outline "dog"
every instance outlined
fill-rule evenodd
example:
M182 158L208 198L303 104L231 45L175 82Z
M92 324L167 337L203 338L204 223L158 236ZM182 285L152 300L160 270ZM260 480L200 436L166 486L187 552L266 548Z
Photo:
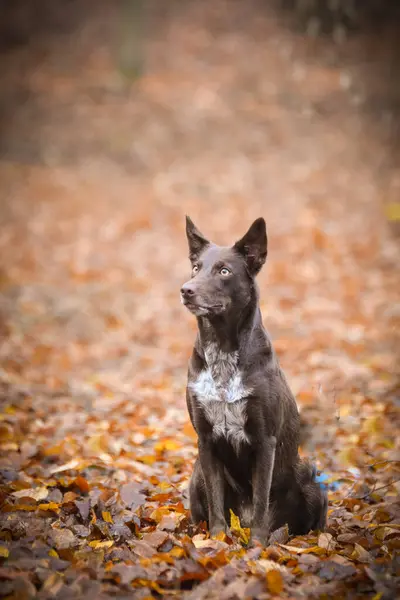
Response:
M327 495L316 481L316 467L298 456L300 422L297 406L272 346L270 338L263 326L259 303L259 292L255 279L267 258L267 236L265 220L261 217L255 221L244 236L231 247L220 247L210 241L199 231L190 218L186 216L186 232L192 269L191 279L183 285L180 291L182 304L198 319L198 333L188 367L187 406L191 421L198 437L198 455L189 484L190 511L193 523L207 522L211 536L229 530L230 509L239 516L242 526L251 528L251 542L267 544L271 532L287 524L290 534L301 535L315 529L323 530L326 523Z

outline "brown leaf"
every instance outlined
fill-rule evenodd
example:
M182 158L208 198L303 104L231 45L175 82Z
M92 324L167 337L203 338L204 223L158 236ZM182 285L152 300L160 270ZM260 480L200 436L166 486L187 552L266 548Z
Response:
M335 561L328 560L321 563L322 567L319 571L319 576L323 579L330 581L331 580L343 580L347 579L352 576L357 572L353 565L346 565L340 564Z
M156 550L154 547L143 541L136 541L131 544L130 545L135 553L141 557L145 558L149 558L153 556L156 552Z
M289 526L285 525L272 532L268 542L268 545L279 544L286 544L289 538L289 534L288 527Z
M50 533L51 540L53 545L55 546L57 550L63 549L67 549L78 545L78 541L72 532L68 529L53 529Z
M370 563L372 560L372 558L368 551L364 549L361 545L355 543L353 552L352 553L350 557L352 559L362 563Z
M52 573L45 580L41 590L44 594L48 594L52 597L56 596L62 587L63 585L63 577L58 573Z
M124 585L129 584L133 581L137 579L145 579L147 574L146 569L139 566L135 566L123 564L119 564L117 565L113 565L111 572L116 574L119 576L121 584Z
M333 550L335 546L335 540L334 542L333 537L330 533L324 532L323 532L319 534L318 539L318 546L327 550Z
M181 522L185 519L185 515L173 512L162 517L161 521L157 527L162 530L174 532L178 528Z
M379 526L381 527L377 527L374 531L374 537L381 542L392 536L396 536L400 535L400 531L397 529L393 527L387 526Z
M120 496L123 503L132 510L136 510L138 507L144 503L146 498L143 494L138 492L139 486L135 483L128 483L123 485L120 489Z
M90 502L89 498L86 498L82 500L75 500L75 504L83 521L85 521L88 519L90 510Z
M158 549L161 545L162 546L169 536L167 532L161 531L154 531L150 533L145 533L143 536L143 541L153 547Z
M28 578L21 575L14 580L13 587L14 594L13 597L19 600L30 600L37 597L37 592L36 588L33 584Z

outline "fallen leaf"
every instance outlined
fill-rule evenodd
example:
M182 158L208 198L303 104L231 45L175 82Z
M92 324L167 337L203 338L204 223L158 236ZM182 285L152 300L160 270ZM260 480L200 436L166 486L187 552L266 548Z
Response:
M43 500L43 499L47 498L49 492L46 487L42 487L38 488L23 489L12 493L13 496L17 498L31 498L37 501Z
M230 517L231 521L230 526L231 530L237 534L239 538L244 544L248 544L249 540L249 536L247 531L243 528L241 526L239 517L230 509Z
M268 590L272 593L270 594L279 595L282 593L284 586L282 575L278 569L271 569L266 572L266 579Z
M350 558L354 560L356 560L362 563L370 563L372 560L372 558L368 551L364 549L361 545L355 543L353 552L351 553Z
M268 541L268 545L279 544L284 544L288 541L289 537L289 534L288 527L289 526L285 525L284 526L279 528L272 532L272 533Z
M116 573L119 577L122 585L130 584L133 581L139 579L144 579L146 576L146 570L140 566L136 566L123 564L119 564L117 565L113 565L111 571L112 573Z
M278 545L283 548L296 554L305 554L310 553L318 555L325 555L326 553L326 549L319 546L315 546L303 548L288 545L280 544Z
M83 521L85 521L88 519L90 510L90 499L86 498L82 500L75 500L75 504Z
M106 511L103 511L102 513L102 517L105 522L112 524L113 522L113 520L110 512Z
M111 540L102 541L100 540L94 540L90 542L89 541L89 546L95 549L99 549L108 548L112 547L114 544L115 543Z
M156 531L149 533L145 533L143 536L143 541L151 546L152 546L158 549L158 548L164 544L164 543L169 537L168 533L167 533L163 531Z
M323 532L319 534L318 539L318 546L327 550L333 550L335 546L335 541L334 543L333 536L329 533Z
M84 493L88 493L90 489L90 487L87 481L84 477L80 476L79 476L75 478L74 483L80 490L80 491Z
M45 503L39 504L38 509L44 511L51 511L57 514L61 511L60 510L59 504L52 502L48 503Z
M57 550L67 549L78 545L78 542L73 533L68 529L52 529L50 536L53 544Z
M120 489L120 496L123 503L127 506L133 510L135 510L144 503L146 498L143 494L138 492L138 485L134 483L128 483L123 485Z
M322 567L318 573L321 578L329 581L334 580L345 580L351 578L357 572L353 565L343 565L331 560L321 563Z
M82 462L77 459L73 459L70 461L60 466L56 466L50 469L49 471L51 474L55 474L60 473L65 471L77 469L80 466L82 466Z

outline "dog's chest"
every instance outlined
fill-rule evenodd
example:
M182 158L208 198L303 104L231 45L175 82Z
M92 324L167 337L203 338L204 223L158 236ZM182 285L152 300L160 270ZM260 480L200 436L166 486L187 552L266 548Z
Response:
M226 353L218 349L215 344L210 344L205 350L206 368L200 372L196 380L188 384L190 388L195 394L198 403L207 421L212 425L213 437L218 438L222 437L231 443L237 451L241 444L250 442L245 430L247 397L251 390L244 385L242 375L238 367L238 353Z

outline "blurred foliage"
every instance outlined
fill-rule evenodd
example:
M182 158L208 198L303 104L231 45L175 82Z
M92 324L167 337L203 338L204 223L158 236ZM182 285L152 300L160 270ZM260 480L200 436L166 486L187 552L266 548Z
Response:
M395 0L278 0L278 4L291 13L299 25L311 35L326 34L332 34L338 41L348 32L359 29L364 26L370 26L379 27L383 21L389 20L399 15L399 2Z
M121 17L117 29L118 64L123 75L129 79L135 79L143 73L145 57L145 41L147 33L147 13L146 9L147 5L146 0L122 0Z

